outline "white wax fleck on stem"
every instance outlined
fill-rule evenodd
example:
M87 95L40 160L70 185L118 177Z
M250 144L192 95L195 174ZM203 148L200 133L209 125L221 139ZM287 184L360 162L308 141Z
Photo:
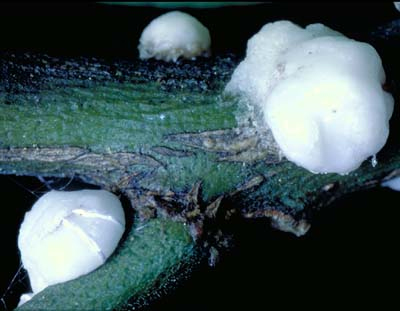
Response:
M391 179L387 181L382 182L381 185L383 187L387 187L391 189L396 191L400 191L400 177L396 177L396 178Z

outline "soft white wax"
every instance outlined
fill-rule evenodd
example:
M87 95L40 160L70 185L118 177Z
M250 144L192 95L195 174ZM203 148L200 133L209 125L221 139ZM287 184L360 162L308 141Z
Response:
M48 286L67 281L88 273L101 266L116 248L125 228L125 217L120 201L114 194L103 190L57 191L53 190L42 196L25 215L24 220L20 228L18 239L18 244L23 266L28 272L33 294L36 294ZM30 299L32 295L26 294L21 298L21 303Z
M170 61L175 61L180 57L189 59L193 59L198 56L208 56L210 52L211 39L208 29L195 18L188 14L178 11L173 11L162 15L153 20L144 30L140 38L140 43L138 47L141 59L155 58L159 60Z
M226 88L226 91L244 96L253 104L259 106L266 124L271 130L284 155L291 161L315 173L327 173L332 172L344 174L358 168L365 159L376 154L386 142L389 132L389 120L393 111L393 97L382 89L382 85L385 81L385 75L379 55L371 45L350 39L321 24L311 24L304 29L288 21L280 21L266 25L248 41L246 58L239 64Z

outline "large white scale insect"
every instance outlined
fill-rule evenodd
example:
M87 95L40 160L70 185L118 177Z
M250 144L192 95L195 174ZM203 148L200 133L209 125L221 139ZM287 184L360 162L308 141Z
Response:
M20 228L18 241L23 267L27 270L33 293L24 294L21 298L20 305L48 286L74 279L90 272L101 266L114 251L125 230L125 218L123 209L118 198L112 193L102 190L58 191L53 190L42 196L25 215L24 220Z

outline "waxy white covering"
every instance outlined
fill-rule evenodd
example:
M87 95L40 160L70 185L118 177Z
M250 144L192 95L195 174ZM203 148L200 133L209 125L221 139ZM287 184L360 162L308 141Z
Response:
M194 17L188 14L178 11L173 11L162 15L153 20L144 30L140 38L140 43L138 47L141 59L156 58L157 60L172 61L176 62L179 57L190 59L200 56L208 56L210 52L211 39L208 29Z
M88 273L102 265L115 249L125 229L125 221L124 212L118 198L111 193L103 190L59 191L53 190L42 196L26 214L19 231L18 244L21 254L22 263L28 274L34 295L50 285L67 281Z
M271 129L275 139L285 156L291 161L315 173L327 173L332 172L344 174L358 168L365 159L376 154L384 145L389 133L389 120L393 111L393 97L381 87L385 81L385 75L379 55L371 45L353 40L321 24L311 24L304 29L288 21L280 21L267 24L248 41L246 58L239 64L226 88L228 92L244 95L253 104L259 106L267 126Z

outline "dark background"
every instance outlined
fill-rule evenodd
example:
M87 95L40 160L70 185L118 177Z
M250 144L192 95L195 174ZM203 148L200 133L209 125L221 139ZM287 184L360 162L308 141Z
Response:
M109 56L135 58L137 53L138 40L143 29L152 19L170 10L151 7L110 6L93 3L80 4L54 3L49 2L42 3L18 3L0 4L0 48L7 50L13 49L22 51L33 50L45 52L50 54L73 55ZM400 13L395 9L392 3L358 3L338 4L298 3L283 4L279 3L271 4L225 7L213 9L179 9L195 16L209 28L212 38L212 49L215 54L230 51L241 54L245 53L246 41L266 23L282 19L287 19L304 26L310 23L321 22L336 30L353 35L366 33L380 24L398 18Z
M370 307L378 309L398 308L399 257L397 250L399 243L399 194L387 189L377 189L348 196L321 211L314 220L313 227L305 237L298 238L269 228L266 221L244 221L233 224L231 229L235 234L235 246L229 254L224 254L216 268L203 267L173 293L152 305L148 310L214 310L245 309L249 310L273 308L285 309L302 307L320 309L334 307L342 309L350 307ZM154 18L167 10L153 8L108 6L97 4L61 4L41 3L0 4L0 50L21 52L28 51L38 51L57 56L78 56L83 55L111 58L136 59L138 39L143 28ZM399 50L398 37L389 40L377 39L370 34L378 27L400 17L400 12L396 11L392 3L316 4L297 4L291 3L209 9L180 9L195 16L211 30L213 54L229 52L244 55L247 40L267 22L282 19L288 19L303 26L315 22L321 22L354 38L371 42L381 54L389 77L397 78L399 72ZM1 211L0 220L0 299L19 266L19 256L16 245L18 228L24 214L46 187L38 180L32 177L0 176ZM26 290L24 283L18 282L3 297L9 309L13 308L21 293ZM68 183L67 179L52 183L56 189Z

